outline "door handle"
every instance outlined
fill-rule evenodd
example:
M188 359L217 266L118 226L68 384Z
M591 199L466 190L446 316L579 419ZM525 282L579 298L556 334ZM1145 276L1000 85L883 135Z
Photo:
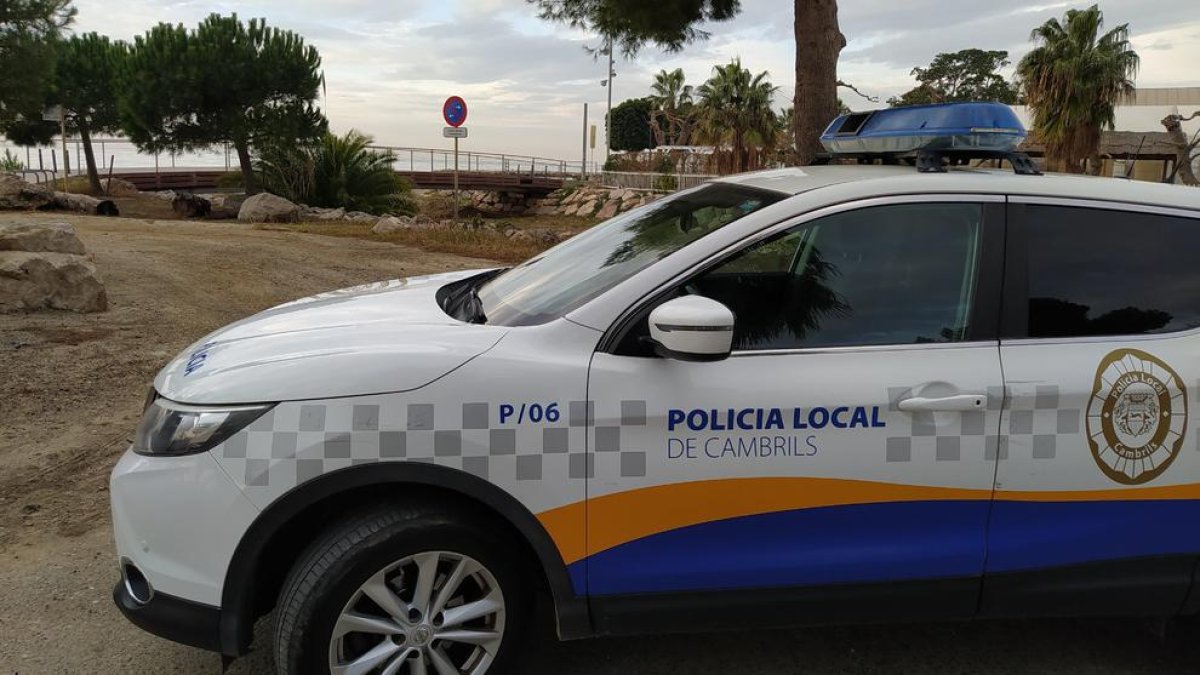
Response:
M898 407L901 411L910 412L963 412L986 409L987 396L979 394L966 394L953 396L936 398L914 397L903 400L898 403Z

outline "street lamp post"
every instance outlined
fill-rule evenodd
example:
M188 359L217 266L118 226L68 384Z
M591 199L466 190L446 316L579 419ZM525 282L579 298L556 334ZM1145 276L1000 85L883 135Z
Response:
M607 104L605 124L606 128L605 140L606 142L606 161L611 155L611 119L613 92L613 85L616 74L614 70L614 62L613 41L611 37L608 37L605 49L608 59L607 74L606 79L601 82L601 85L607 88Z

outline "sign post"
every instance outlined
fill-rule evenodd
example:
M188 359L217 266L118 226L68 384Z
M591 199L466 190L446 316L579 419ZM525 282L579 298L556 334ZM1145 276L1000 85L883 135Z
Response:
M43 112L43 121L59 122L62 141L62 148L64 159L64 172L62 184L62 191L67 192L67 178L70 172L70 168L69 155L65 122L65 111L62 106L51 106Z
M454 138L454 172L453 176L454 200L454 220L457 224L459 217L459 138L467 138L467 128L463 127L468 115L468 109L464 100L458 96L451 96L443 104L443 117L448 126L443 129L443 137Z

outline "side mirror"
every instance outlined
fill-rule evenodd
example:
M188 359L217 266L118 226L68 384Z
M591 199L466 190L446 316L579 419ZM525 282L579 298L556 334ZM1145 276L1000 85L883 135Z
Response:
M659 356L684 361L720 361L730 356L733 341L734 313L720 302L700 296L691 295L670 300L653 310L649 317L650 337Z

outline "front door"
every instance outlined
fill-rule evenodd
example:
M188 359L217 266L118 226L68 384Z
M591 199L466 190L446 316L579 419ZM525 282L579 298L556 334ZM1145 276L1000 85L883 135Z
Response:
M956 200L932 203L910 202L846 210L809 221L751 245L659 296L658 302L681 293L700 294L727 304L736 316L734 355L718 363L694 363L652 357L644 348L645 319L637 320L618 346L593 356L588 395L594 403L588 517L588 590L593 597L837 586L847 590L894 582L929 582L950 591L908 610L961 617L974 613L984 561L985 532L993 485L1002 388L996 331L1003 218L1003 204Z
M998 469L995 512L991 524L983 613L994 616L1038 614L1168 615L1181 609L1200 549L1200 457L1197 448L1196 384L1200 376L1200 270L1187 252L1200 251L1200 218L1151 211L1145 207L1124 211L1085 205L1027 203L1013 205L1002 361L1009 389L1002 427L1006 442Z

